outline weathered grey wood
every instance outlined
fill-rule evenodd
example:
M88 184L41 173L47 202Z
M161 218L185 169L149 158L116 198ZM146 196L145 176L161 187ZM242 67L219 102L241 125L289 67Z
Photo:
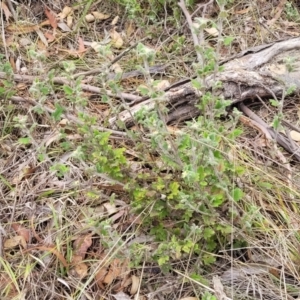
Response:
M300 38L295 38L257 47L247 50L245 55L240 55L235 57L223 64L224 70L214 75L208 76L205 80L208 90L213 86L216 81L220 81L223 85L217 92L218 95L234 103L258 97L281 97L289 87L294 86L296 92L300 92ZM165 103L166 106L170 108L170 115L173 111L173 116L169 116L168 121L174 121L174 113L173 106L180 102L183 114L182 116L178 113L180 106L176 107L176 116L182 121L190 118L200 113L192 104L201 101L202 93L193 88L190 81L182 86L176 87L166 92L165 96L158 99L149 99L125 110L115 117L110 119L110 123L113 127L117 120L122 120L129 128L133 123L133 118L136 112L142 108L150 110L154 109L156 101Z

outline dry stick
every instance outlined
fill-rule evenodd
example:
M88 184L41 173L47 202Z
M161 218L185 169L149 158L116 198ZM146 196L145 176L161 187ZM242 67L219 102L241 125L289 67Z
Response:
M122 98L126 100L133 101L139 101L142 97L126 93L121 93L117 95L116 95L110 91L106 90L93 86L85 84L81 84L80 87L81 85L82 90L90 92L97 94L101 94L105 93L109 96L111 97ZM27 82L32 83L35 79L40 77L25 75L14 74L13 77L14 81L21 82ZM61 77L55 77L52 79L53 83L64 85L62 84L71 85L71 83L67 78ZM6 73L4 72L0 72L0 79L6 79L7 77Z
M2 27L1 33L3 44L5 51L6 60L9 61L9 56L8 54L6 41L5 36L3 16L3 9L0 7L1 13L1 29ZM0 5L1 5L2 1L1 3L1 0L0 1Z
M292 154L293 157L300 161L300 155L296 153L298 152L293 151L294 148L299 149L298 145L297 145L293 142L291 147L291 141L282 135L277 133L274 129L268 126L269 125L259 117L252 111L242 103L240 103L239 106L240 110L243 112L253 120L255 121L264 127L269 132L273 139L287 151Z
M186 8L184 0L180 0L180 1L178 4L179 6L182 10L185 16L189 26L193 40L194 44L195 47L199 47L200 49L200 43L198 38L195 32L195 31L190 14L189 13ZM203 65L203 60L201 55L198 50L197 52L196 50L198 62L202 65Z
M13 96L9 99L13 102L16 103L28 103L32 105L33 106L39 106L40 104L34 100L28 99L23 98L18 96ZM100 131L110 132L111 134L116 136L119 137L125 137L128 135L124 132L118 131L103 127L99 126L92 126L93 129L96 129ZM78 124L82 124L84 123L74 116L69 114L62 114L62 116ZM43 109L52 114L54 111L54 110L50 108L43 105Z
M268 142L270 142L274 141L270 133L266 127L258 122L252 119L245 116L241 116L239 120L244 124L253 128L261 132L265 137ZM293 190L292 177L292 172L291 167L285 156L282 153L277 147L274 143L274 148L277 156L278 158L282 163L283 167L288 171L287 174L287 183L291 191ZM293 199L295 195L289 194L290 198Z

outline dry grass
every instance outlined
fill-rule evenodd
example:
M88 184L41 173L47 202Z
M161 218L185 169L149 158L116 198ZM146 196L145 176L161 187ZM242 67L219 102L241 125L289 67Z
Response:
M208 267L203 266L201 259L194 255L172 261L173 271L167 275L149 258L158 245L142 226L144 217L151 212L151 207L146 207L142 213L136 214L130 208L130 194L124 190L124 183L95 172L92 162L78 159L76 150L83 142L75 124L64 119L61 123L55 122L49 114L38 114L29 103L11 104L7 98L2 100L0 114L1 133L0 140L0 281L1 299L114 299L113 295L121 291L138 299L179 299L193 295L200 299L209 286L213 290L213 276L220 275L227 297L234 299L295 299L300 297L299 277L300 245L299 164L284 153L291 166L291 181L287 180L286 166L277 161L272 150L262 146L256 132L250 128L244 128L244 134L232 148L231 155L237 165L243 166L247 172L240 178L232 178L245 191L246 197L237 205L224 208L233 212L232 220L220 219L234 228L231 241L222 241L219 253L215 253L216 263ZM122 16L117 24L117 30L126 32L131 25L134 29L132 34L124 38L125 48L151 34L146 44L159 50L157 64L167 64L166 78L173 82L192 75L191 63L196 59L187 26L178 28L163 15L161 22L153 23L145 18L143 27L134 20L128 21L121 6L95 3L94 8L113 14L109 20L93 25L85 25L75 32L61 35L54 44L45 49L39 49L38 39L34 32L14 37L18 42L21 37L31 40L36 51L47 51L46 60L37 62L32 59L24 62L30 75L35 75L37 69L49 70L55 68L58 75L62 69L61 63L67 59L75 62L76 72L85 71L106 63L105 59L89 50L84 56L75 59L56 49L78 49L78 35L86 41L102 41L105 37L105 29L110 31L112 18L117 15ZM250 1L244 0L232 5L225 23L223 34L235 37L231 49L221 49L221 58L232 55L249 47L295 35L300 31L299 20L293 21L286 11L267 28L259 22L264 18L271 20L280 1ZM97 118L97 125L106 126L106 118L120 107L118 102L112 107L102 102L99 96L86 93L89 102L84 112ZM112 139L111 143L114 147L125 146L126 156L131 163L131 174L146 172L147 167L141 158L144 154L136 149L130 140ZM284 107L285 120L297 125L298 115L297 98L287 98ZM131 52L118 62L126 73L142 63ZM25 61L29 50L12 43L7 48L14 58L20 55ZM256 112L270 122L276 111L272 106L268 110L258 102L256 106ZM134 91L144 80L135 78L120 82L125 92ZM54 102L64 96L59 88L44 99L43 105L54 109ZM19 15L20 20L38 23L44 19L43 13L33 16L28 11ZM177 49L174 39L183 33L188 37L185 46ZM29 84L22 86L14 85L19 95L26 98L29 94ZM62 162L69 169L62 177L52 168ZM63 2L59 4L43 1L59 13L63 7ZM104 85L103 79L94 76L87 79L90 83ZM19 138L31 136L31 143L25 145L19 144ZM214 18L217 12L216 7L207 13L209 17ZM74 14L75 22L81 18L81 9ZM19 120L25 116L23 128L17 127ZM217 43L215 38L207 38L212 47ZM71 114L75 114L72 104L66 105ZM11 36L2 28L7 39ZM5 53L3 42L0 49ZM61 135L62 128L67 135ZM115 55L121 52L117 49Z

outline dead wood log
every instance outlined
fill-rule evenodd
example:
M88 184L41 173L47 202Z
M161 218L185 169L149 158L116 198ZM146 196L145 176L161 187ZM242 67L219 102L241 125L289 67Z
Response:
M216 94L234 104L250 99L270 97L277 97L281 98L286 94L287 90L293 87L293 92L297 94L300 90L300 38L294 38L252 48L222 63L223 67L223 71L209 76L205 78L205 84L207 91L211 90L217 80L223 84ZM191 81L185 81L182 85L177 83L166 92L164 96L158 99L147 99L132 106L123 111L117 116L110 119L110 125L115 126L117 120L123 121L127 127L133 126L134 116L140 109L153 110L158 102L163 103L170 109L165 119L166 123L183 121L198 116L202 112L194 106L201 101L202 92L199 91L192 86ZM272 136L288 151L293 154L296 159L300 161L300 149L295 150L295 145L289 145L291 140L282 135L274 134L274 129L268 128Z
M211 89L216 81L220 81L223 85L216 93L234 104L249 99L253 99L258 96L262 98L275 96L280 97L292 86L294 87L294 92L299 92L300 88L300 38L295 38L270 44L252 48L235 57L232 58L223 64L224 70L217 74L209 76L205 79L207 90ZM182 120L189 119L201 113L193 104L198 103L201 99L202 93L192 87L191 83L187 82L181 86L176 84L174 88L169 89L161 99L148 99L133 106L123 111L116 117L110 119L111 126L118 120L125 122L126 126L130 127L133 123L133 115L142 108L152 110L155 106L155 101L164 102L170 109L167 122L174 120L175 116ZM184 116L181 116L178 110L182 110Z

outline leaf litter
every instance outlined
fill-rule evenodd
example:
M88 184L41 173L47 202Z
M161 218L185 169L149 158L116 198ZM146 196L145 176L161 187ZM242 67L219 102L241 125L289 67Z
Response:
M9 112L15 115L28 113L30 119L26 125L30 130L25 131L33 134L30 146L20 146L17 141L23 137L21 130L14 128L13 134L1 137L1 149L5 148L1 169L2 223L9 235L3 237L3 255L12 272L7 268L0 275L0 287L11 298L16 296L19 292L26 274L18 271L18 265L31 266L40 260L49 270L40 276L34 271L31 275L33 281L37 279L46 282L50 280L63 284L67 289L53 283L53 291L57 294L71 295L81 286L90 281L89 291L98 286L98 293L119 300L131 299L130 295L136 295L141 286L143 295L151 294L145 282L155 281L153 286L158 286L162 283L149 273L150 279L140 276L139 268L132 268L125 245L121 250L114 246L118 255L110 253L103 246L107 241L107 235L115 242L115 238L110 236L117 232L125 239L130 232L133 236L129 243L145 246L151 244L154 249L154 240L135 231L140 224L141 216L137 216L129 212L126 205L113 203L112 197L122 198L124 194L123 185L98 177L89 176L89 170L92 166L88 166L74 159L73 153L61 153L57 146L61 138L57 124L53 124L53 119L40 115L29 106L24 103ZM16 72L21 72L22 61L26 62L29 74L42 71L48 72L50 68L46 63L37 67L34 63L34 59L27 57L27 52L32 45L38 45L40 55L46 50L48 58L53 59L55 64L64 59L77 59L83 61L90 68L102 64L100 52L105 45L111 44L115 52L111 57L112 62L120 50L129 47L130 37L143 31L135 20L126 21L123 28L118 25L120 21L119 13L107 10L101 5L89 11L84 17L90 25L72 36L72 31L81 17L82 9L59 5L51 5L49 0L49 7L44 8L43 17L37 17L35 24L28 17L27 23L13 23L10 10L3 1L1 5L6 23L5 30L7 46L18 43L21 59L17 60L12 57L11 64ZM228 266L229 270L223 269L222 283L215 281L215 287L218 297L226 297L223 285L248 279L254 280L255 276L262 278L271 272L265 268L245 267L238 266L230 267L224 260L224 266ZM183 291L181 281L170 295L169 299L199 299L191 295L193 289ZM26 291L28 295L39 294L46 298L52 296L52 291L44 286L38 287L29 283L33 293ZM72 123L69 132L62 137L69 143L79 146L80 135L72 131ZM63 159L69 171L63 176L56 170L50 170L50 162L59 164ZM62 96L57 90L55 95L50 91L51 97L41 100L38 104L42 106L50 105L54 106L54 100ZM128 65L121 61L110 66L115 73L121 73L128 70ZM24 83L18 90L18 96L29 97L30 84ZM240 18L251 13L251 9L238 6L235 14ZM145 85L145 81L142 77L141 81L134 79L125 83L124 87ZM280 5L270 22L277 23L285 1L280 1ZM213 27L206 30L209 37L215 37L220 33ZM108 220L107 228L98 228L98 220ZM292 33L296 34L297 23L288 22ZM157 85L158 90L171 85L167 80ZM46 153L41 152L33 145L45 145ZM298 133L291 131L291 138L298 142ZM89 114L99 116L99 112L92 109L91 104ZM276 278L280 266L276 265L272 273ZM99 26L99 33L95 34L91 26ZM170 132L176 134L178 127L169 127ZM14 123L7 113L7 122L13 125ZM38 124L38 129L30 128L30 124ZM48 155L44 161L40 160L40 155ZM95 52L91 55L88 51L91 46ZM188 285L189 279L185 279L184 288ZM19 278L13 278L13 272L17 273ZM268 278L267 283L272 287L272 281ZM53 131L53 136L49 136L49 128ZM92 103L93 92L88 97ZM110 26L104 27L108 19ZM247 285L256 284L248 280ZM177 77L177 69L173 75ZM240 44L246 43L243 39Z

